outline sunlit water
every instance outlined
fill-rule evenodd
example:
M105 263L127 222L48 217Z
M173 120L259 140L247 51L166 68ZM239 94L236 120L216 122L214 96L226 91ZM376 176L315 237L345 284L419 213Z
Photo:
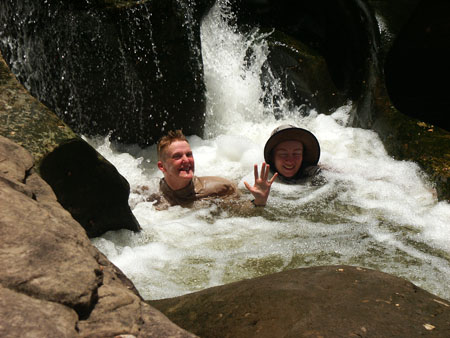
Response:
M124 230L108 233L92 240L94 244L132 280L145 299L157 299L176 296L213 286L293 268L334 264L356 265L376 269L402 277L443 298L450 299L450 205L437 201L431 185L414 163L394 161L385 151L378 137L373 131L346 127L350 106L342 107L331 115L318 114L313 111L302 117L301 108L289 110L279 101L286 117L276 120L271 113L274 107L263 105L259 74L268 50L262 37L256 33L246 36L236 34L223 20L228 14L215 7L202 24L202 45L208 101L208 112L205 137L190 136L198 176L211 175L226 177L238 183L245 199L252 199L243 186L243 180L253 182L253 164L262 162L264 144L273 129L281 124L289 123L309 129L318 137L322 152L320 161L326 183L315 186L310 184L290 186L274 182L268 205L259 215L240 217L223 212L214 206L197 211L176 206L164 211L157 211L137 193L130 194L130 205L143 230L139 234ZM156 192L161 174L156 167L156 151L154 146L144 149L111 144L108 139L88 139L90 143L119 169L130 183L132 191L143 184ZM276 94L279 84L275 81L272 85ZM254 50L249 59L247 48Z

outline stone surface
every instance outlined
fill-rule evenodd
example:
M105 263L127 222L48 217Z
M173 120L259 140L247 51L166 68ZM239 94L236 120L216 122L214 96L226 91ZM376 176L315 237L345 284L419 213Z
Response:
M22 293L16 292L0 286L0 337L19 337L23 338L42 337L62 338L69 337L77 337L76 325L78 318L76 312L65 306L57 303L30 297Z
M267 39L269 48L269 54L264 69L263 75L264 83L272 83L271 76L279 80L282 85L284 95L290 99L293 105L299 107L306 107L305 112L310 109L314 109L319 113L329 114L335 111L339 107L347 103L347 98L341 94L330 77L329 70L323 56L299 41L292 38L278 31L273 31ZM269 102L274 106L274 112L275 116L281 115L277 110L277 102ZM267 94L271 89L269 85L265 90Z
M97 289L101 283L101 276L98 265L95 259L95 251L92 247L82 228L70 216L66 211L61 211L55 199L51 201L52 196L43 186L47 184L41 179L31 174L29 155L25 157L25 163L21 163L21 157L11 157L7 149L14 147L13 143L1 136L0 151L0 157L2 161L1 171L0 202L2 209L0 216L0 263L1 269L0 282L5 287L19 291L29 295L64 304L77 309L80 315L89 311L96 297ZM27 185L27 179L32 176L32 186L39 187L37 192ZM36 201L42 197L45 201L42 205ZM15 154L19 155L24 151L15 150ZM19 168L27 169L20 173Z
M126 334L138 337L195 337L174 324L158 311L147 304L141 299L134 286L123 273L104 257L91 243L84 230L58 202L50 186L38 175L34 172L32 156L23 148L0 135L0 337L113 337Z
M82 140L72 140L61 145L43 159L39 167L41 175L52 188L57 196L60 203L84 228L89 237L96 237L108 231L123 229L139 231L141 227L131 211L128 201L130 190L129 184L113 165L106 160L93 148Z
M78 136L50 110L27 92L10 71L0 52L0 134L20 144L31 153L36 163L35 169L52 187L59 201L85 229L90 237L97 236L107 231L124 228L130 230L137 231L141 228L132 213L128 204L129 190L129 184L118 172L115 167Z
M450 25L447 14L450 10L450 1L430 1L420 0L413 13L408 17L408 21L403 26L389 50L384 67L386 76L386 83L390 98L397 109L424 122L438 126L450 132L450 121L448 117L448 108L450 104L450 97L448 93L449 86L447 82L450 77L450 68L447 63L450 58L450 46L448 42L450 38Z
M171 320L188 330L202 337L259 337L426 337L450 337L450 303L425 291L402 279L373 270L347 266L325 266L292 270L212 288L179 297L148 302L168 316Z

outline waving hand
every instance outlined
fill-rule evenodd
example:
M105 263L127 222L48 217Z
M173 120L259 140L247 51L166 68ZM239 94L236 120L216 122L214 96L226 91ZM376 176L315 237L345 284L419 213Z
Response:
M254 166L254 172L255 182L252 187L248 182L244 181L244 184L249 191L251 192L254 197L254 204L258 206L264 206L266 203L270 192L271 186L273 182L278 175L276 172L269 181L268 178L270 166L264 162L263 162L261 166L261 174L259 177L258 171L258 167L256 163Z

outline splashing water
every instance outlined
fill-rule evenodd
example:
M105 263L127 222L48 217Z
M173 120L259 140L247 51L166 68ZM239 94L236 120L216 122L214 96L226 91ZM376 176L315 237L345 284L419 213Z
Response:
M293 268L334 264L356 265L376 269L402 277L439 296L450 300L450 291L447 286L450 278L450 204L436 201L431 185L415 163L395 161L388 156L376 133L346 126L351 105L342 107L329 116L310 111L307 117L280 104L285 117L277 121L270 112L273 108L262 103L260 72L268 52L264 37L256 32L244 36L236 33L227 23L230 15L223 6L216 5L204 20L201 33L207 95L206 138L193 135L188 138L194 153L197 176L212 175L226 177L238 183L245 199L251 199L244 187L243 181L253 182L253 164L262 162L264 145L272 130L280 124L290 123L311 130L318 138L322 151L320 162L326 183L318 186L308 184L292 186L274 183L268 204L260 216L240 217L222 212L215 205L198 211L176 206L164 211L157 211L137 193L130 193L130 206L144 230L138 234L125 230L108 233L92 240L94 244L132 280L145 299L157 299L176 296L213 286ZM130 183L132 190L144 184L156 192L162 174L157 170L155 146L144 149L113 144L107 139L87 140L117 167ZM280 85L274 80L272 92Z

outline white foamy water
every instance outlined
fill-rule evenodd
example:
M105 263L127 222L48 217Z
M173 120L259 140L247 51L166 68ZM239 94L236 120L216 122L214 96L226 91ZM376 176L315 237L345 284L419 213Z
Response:
M267 51L264 39L256 33L247 36L237 35L222 19L224 14L215 6L202 25L202 51L204 60L208 102L208 112L205 137L190 136L189 140L194 153L197 176L214 175L226 177L238 183L243 193L243 199L252 199L243 186L243 180L253 183L253 164L262 162L264 144L273 129L281 124L289 123L311 130L320 141L324 183L317 185L310 184L290 186L274 183L268 205L259 215L243 217L226 213L214 206L199 210L193 210L177 206L165 211L157 211L137 193L130 194L130 205L143 230L138 234L126 230L111 232L93 240L94 244L132 280L145 299L157 299L176 296L213 286L293 268L334 264L347 264L376 269L402 277L443 298L450 299L450 207L448 203L437 201L432 188L415 163L395 161L387 155L377 135L372 131L346 127L350 104L329 115L318 114L313 111L304 117L295 109L289 111L282 105L286 117L276 120L271 113L272 107L261 104L262 91L259 76ZM162 174L157 170L155 146L143 149L112 144L106 139L89 139L91 143L128 179L132 190L144 184L156 192ZM251 58L246 58L248 47L254 51Z

